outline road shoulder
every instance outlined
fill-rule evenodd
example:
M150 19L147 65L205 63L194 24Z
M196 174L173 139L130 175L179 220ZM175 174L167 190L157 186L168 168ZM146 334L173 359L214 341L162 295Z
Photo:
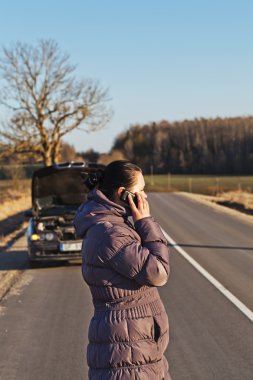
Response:
M209 207L220 213L227 214L233 217L250 224L252 225L253 221L253 216L245 214L241 212L231 208L216 203L215 201L215 197L199 194L183 192L178 192L177 194L181 196L186 197L196 202L204 204Z
M27 226L25 221L20 228L8 235L1 241L0 250L0 302L8 294L10 290L19 280L21 276L24 271L24 267L23 260L19 260L17 259L13 261L8 255L9 255L11 249L15 244L24 234Z

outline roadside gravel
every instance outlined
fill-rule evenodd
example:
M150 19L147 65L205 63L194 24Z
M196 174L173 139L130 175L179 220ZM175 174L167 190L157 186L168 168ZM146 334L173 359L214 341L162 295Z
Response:
M21 275L23 272L23 270L11 270L7 271L0 271L0 302L9 291L15 283L19 280Z

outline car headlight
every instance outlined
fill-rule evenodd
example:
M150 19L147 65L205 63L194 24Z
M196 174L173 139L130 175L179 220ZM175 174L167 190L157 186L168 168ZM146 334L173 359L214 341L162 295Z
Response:
M52 241L54 238L54 234L52 232L48 232L44 234L45 239L49 241Z

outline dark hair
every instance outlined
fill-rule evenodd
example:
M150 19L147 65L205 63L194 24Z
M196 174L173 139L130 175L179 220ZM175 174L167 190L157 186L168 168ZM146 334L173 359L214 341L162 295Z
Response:
M127 160L119 160L111 162L109 165L107 165L105 169L100 169L96 172L89 176L89 181L91 185L89 188L93 188L98 184L98 189L102 191L108 198L112 200L115 192L121 186L127 189L131 187L135 184L136 180L135 172L142 172L141 168Z
M97 171L93 172L91 172L87 177L87 174L82 175L82 173L81 172L81 177L84 179L83 184L90 190L91 190L95 187L103 180L104 174L104 169L99 168Z

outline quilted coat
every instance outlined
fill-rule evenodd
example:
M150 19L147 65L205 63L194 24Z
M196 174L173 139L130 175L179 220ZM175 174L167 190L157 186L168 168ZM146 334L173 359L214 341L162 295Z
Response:
M94 189L88 195L88 200L80 206L75 216L74 223L77 235L83 238L83 250L82 272L85 282L89 285L94 305L94 313L89 326L89 343L87 349L87 358L90 380L169 380L168 363L164 355L165 350L169 341L169 327L167 314L160 298L156 287L165 284L169 275L169 254L167 242L159 226L153 217L145 217L132 224L129 219L130 210L110 201L99 189Z

